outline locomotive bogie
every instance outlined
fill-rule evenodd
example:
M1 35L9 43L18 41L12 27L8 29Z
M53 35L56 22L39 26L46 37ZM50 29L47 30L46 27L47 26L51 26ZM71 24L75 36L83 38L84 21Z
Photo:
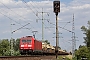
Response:
M33 51L34 50L20 50L20 54L23 55L27 55L25 54L31 55Z

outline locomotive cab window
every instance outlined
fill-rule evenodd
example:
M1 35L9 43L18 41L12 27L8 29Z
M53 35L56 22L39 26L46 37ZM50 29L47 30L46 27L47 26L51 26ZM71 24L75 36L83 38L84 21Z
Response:
M27 42L31 42L31 40L27 40Z
M27 40L22 40L23 43L27 42L25 41Z

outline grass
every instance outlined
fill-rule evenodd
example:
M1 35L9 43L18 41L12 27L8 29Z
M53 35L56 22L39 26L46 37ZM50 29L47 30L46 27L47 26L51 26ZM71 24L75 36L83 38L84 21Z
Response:
M63 56L58 56L57 60L61 60L64 59L68 60L72 60L72 56L70 55L61 55Z

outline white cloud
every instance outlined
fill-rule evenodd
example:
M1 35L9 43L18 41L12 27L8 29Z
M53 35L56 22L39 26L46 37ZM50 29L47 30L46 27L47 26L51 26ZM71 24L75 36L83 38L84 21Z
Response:
M3 0L1 1L0 2L1 2L5 4L8 4L13 2L13 0Z
M4 33L9 33L11 31L5 31L2 33L6 34Z

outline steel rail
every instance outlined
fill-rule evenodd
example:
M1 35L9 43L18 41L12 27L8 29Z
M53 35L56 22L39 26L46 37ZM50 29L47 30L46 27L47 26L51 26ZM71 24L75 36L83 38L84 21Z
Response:
M21 58L30 57L41 57L41 55L37 55L29 56L24 55L26 56L22 55L24 56L0 56L0 58L19 58L23 57Z

